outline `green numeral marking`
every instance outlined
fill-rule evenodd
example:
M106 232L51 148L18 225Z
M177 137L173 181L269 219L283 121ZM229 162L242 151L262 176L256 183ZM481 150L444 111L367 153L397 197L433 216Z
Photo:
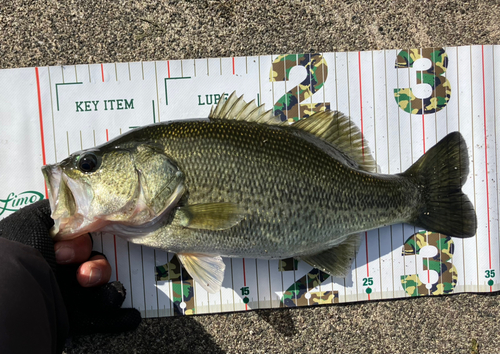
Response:
M495 270L493 269L489 270L486 270L485 273L485 278L494 278L495 276Z
M248 295L249 295L249 287L243 287L241 288L240 289L240 290L243 296Z
M373 278L371 277L367 278L363 278L363 286L369 286L373 285Z

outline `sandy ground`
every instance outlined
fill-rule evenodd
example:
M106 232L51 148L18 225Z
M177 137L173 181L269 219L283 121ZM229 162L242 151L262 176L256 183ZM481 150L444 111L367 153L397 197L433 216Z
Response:
M210 1L204 0L170 1L144 0L88 1L40 1L0 0L0 68L107 62L137 61L313 52L349 51L500 43L500 8L497 1L353 0L345 1L244 1L240 0ZM75 337L69 344L66 353L239 353L243 352L284 353L300 352L309 353L500 353L499 296L463 294L454 296L412 299L308 308L175 318L145 319L137 331L118 335L99 335Z

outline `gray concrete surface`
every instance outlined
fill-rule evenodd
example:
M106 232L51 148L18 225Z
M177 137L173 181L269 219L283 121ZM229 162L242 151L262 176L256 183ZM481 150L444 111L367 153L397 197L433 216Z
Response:
M70 64L293 53L385 49L500 43L500 9L498 1L393 0L305 1L257 1L230 0L220 1L198 0L174 1L142 0L133 1L75 0L50 0L44 1L0 0L0 68ZM68 344L67 353L300 353L500 353L499 296L465 294L454 296L400 300L308 308L175 318L145 319L137 331L116 335L99 335L75 337Z

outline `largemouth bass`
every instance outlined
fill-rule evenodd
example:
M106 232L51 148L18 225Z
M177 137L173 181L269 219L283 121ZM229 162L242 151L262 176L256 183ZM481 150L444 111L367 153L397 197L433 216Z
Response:
M390 175L376 173L377 166L360 131L346 116L338 112L321 112L294 123L282 122L253 102L247 103L233 93L227 100L221 100L206 119L166 122L135 129L97 147L74 153L59 163L42 167L47 186L55 225L51 233L55 240L71 239L87 232L100 231L111 232L132 242L176 253L188 273L208 291L213 293L220 289L224 273L224 264L221 257L283 258L294 257L335 276L346 276L360 242L359 232L398 223L407 223L427 230L457 237L470 237L476 233L476 216L473 206L461 189L468 175L469 165L466 143L459 132L448 134L402 174Z

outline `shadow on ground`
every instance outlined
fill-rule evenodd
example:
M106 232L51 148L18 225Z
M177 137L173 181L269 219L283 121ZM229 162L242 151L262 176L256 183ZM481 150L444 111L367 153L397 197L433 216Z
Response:
M149 353L167 353L171 354L178 353L212 353L221 354L225 353L214 341L211 335L209 335L201 325L192 316L184 316L180 317L174 317L143 320L137 330L129 332L117 334L98 334L73 337L67 341L66 348L64 353L69 354L92 353L98 354L101 353L111 354L116 353L125 354L132 353L136 354Z

